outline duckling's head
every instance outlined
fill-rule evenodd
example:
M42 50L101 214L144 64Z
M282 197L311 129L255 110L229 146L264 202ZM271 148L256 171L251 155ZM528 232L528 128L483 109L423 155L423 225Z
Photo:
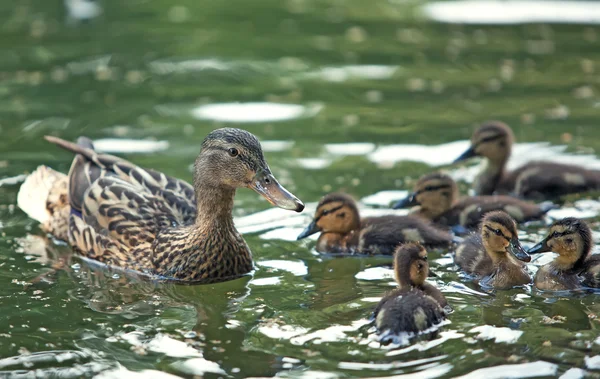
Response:
M532 259L525 251L519 242L516 223L513 218L503 211L494 211L486 214L481 223L480 230L484 247L486 251L493 261L497 261L506 258L508 253L516 258L527 263Z
M454 180L449 176L443 173L438 172L422 176L415 185L411 194L406 198L396 203L393 208L396 209L403 208L414 205L420 205L422 210L430 212L433 217L437 216L450 209L457 199L458 195L458 188Z
M586 222L577 218L570 217L555 222L550 228L546 238L531 248L527 253L532 254L547 252L556 252L559 256L556 262L563 268L576 268L582 265L588 257L591 251L593 242L592 239L592 233Z
M493 162L501 163L507 160L511 152L512 145L514 141L514 135L510 127L506 124L500 121L489 121L484 123L476 129L471 138L471 145L468 150L463 153L455 162L463 161L472 157L479 156L486 158Z
M403 288L408 288L414 286L422 286L428 276L429 270L427 252L423 246L418 243L405 243L397 247L394 256L394 271L397 282Z
M296 239L300 240L318 232L344 234L350 233L351 231L359 229L360 225L360 216L354 199L349 195L342 193L332 193L323 197L318 204L313 220Z
M194 164L194 184L196 189L220 191L227 189L234 190L239 187L244 187L252 189L264 197L272 204L281 208L301 212L304 208L304 204L291 193L281 186L272 173L264 158L261 146L257 138L252 134L244 130L233 128L224 128L214 130L205 137L200 154Z

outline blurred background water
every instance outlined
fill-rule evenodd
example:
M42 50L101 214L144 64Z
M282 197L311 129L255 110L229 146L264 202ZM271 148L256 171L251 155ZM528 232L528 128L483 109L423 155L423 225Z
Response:
M345 190L363 201L364 214L383 214L390 201L400 198L419 175L448 164L463 151L474 126L487 119L501 119L511 125L519 142L512 165L534 157L573 161L599 168L595 152L600 146L599 110L600 14L598 2L471 1L435 3L412 0L319 0L199 1L195 0L49 1L17 0L0 2L0 370L0 376L27 377L181 377L422 377L580 377L600 374L599 306L596 294L543 295L531 289L485 294L472 284L463 285L447 251L431 252L435 280L456 310L437 339L398 349L377 344L367 319L380 296L393 285L389 257L337 258L315 254L313 241L294 242L320 197L330 190ZM16 195L23 176L43 163L66 172L73 156L44 142L46 133L72 140L83 134L94 139L99 149L191 181L190 167L207 132L221 126L243 127L262 140L267 160L281 182L309 205L302 216L272 209L252 191L240 190L236 196L235 221L252 248L257 268L253 276L217 285L183 286L147 283L94 270L71 255L68 247L49 243L35 223L16 207ZM551 218L575 215L588 218L597 232L598 196L587 199L570 198ZM530 244L543 234L540 223L522 228L522 240ZM458 179L471 180L474 167L452 168L451 173Z

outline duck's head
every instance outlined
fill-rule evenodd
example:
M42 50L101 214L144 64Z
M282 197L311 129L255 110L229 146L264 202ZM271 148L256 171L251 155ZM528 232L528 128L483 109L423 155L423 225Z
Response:
M504 258L509 254L522 261L528 262L532 259L523 248L518 238L517 228L516 223L513 218L503 211L494 211L486 214L481 222L480 230L483 243L487 253L491 256L493 260L498 260Z
M570 217L555 222L550 228L547 237L527 251L530 254L549 252L555 252L560 255L557 259L559 264L564 268L577 267L582 264L588 257L591 251L593 242L592 239L592 233L586 222L577 218Z
M476 156L480 156L488 159L493 162L503 162L509 157L514 139L514 135L510 127L505 123L498 121L489 121L484 123L476 129L471 138L471 146L459 157L454 162L462 161Z
M394 271L396 279L400 287L407 288L413 286L422 286L429 274L429 268L427 252L423 246L418 243L407 243L398 246L395 251L394 256Z
M346 234L360 227L360 216L354 199L349 195L342 193L332 193L323 197L318 204L313 220L296 239L300 240L318 232L329 233Z
M202 144L202 148L194 166L194 183L196 189L201 188L207 190L211 188L217 191L227 188L232 189L240 187L250 188L264 197L272 204L281 208L300 212L304 209L304 205L298 198L281 186L272 173L264 157L260 143L254 135L244 130L232 128L222 128L213 131L207 135Z
M392 207L395 209L403 208L415 205L420 205L423 210L429 211L437 215L441 214L451 208L458 196L458 189L454 180L448 175L441 173L433 173L422 176L415 185L412 193L408 195L405 199L399 201Z

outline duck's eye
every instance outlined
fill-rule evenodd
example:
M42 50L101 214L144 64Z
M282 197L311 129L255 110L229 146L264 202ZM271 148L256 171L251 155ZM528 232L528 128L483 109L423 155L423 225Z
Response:
M417 266L420 271L423 267L423 264L422 263L418 263Z
M228 152L231 157L235 157L239 155L239 151L235 148L230 148L229 147Z
M569 244L573 243L573 239L569 238L568 238L565 240L567 244Z
M434 189L433 186L426 186L425 189L425 191L432 191Z
M559 235L559 233L555 231L551 234L551 238L557 238Z
M502 234L502 233L500 229L495 229L494 232L496 235L501 236Z
M336 217L340 218L344 218L345 216L345 212L342 212L336 215L338 216Z

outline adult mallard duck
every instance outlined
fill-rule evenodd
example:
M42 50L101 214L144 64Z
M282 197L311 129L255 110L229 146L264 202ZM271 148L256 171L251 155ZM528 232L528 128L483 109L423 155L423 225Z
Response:
M471 138L471 147L455 160L456 163L476 156L480 156L486 159L486 166L475 179L474 188L478 195L490 195L496 193L505 194L509 193L523 198L542 199L561 196L567 194L600 189L600 171L591 170L578 166L566 164L549 162L530 162L511 172L506 172L506 164L510 156L515 137L510 127L501 121L488 121L475 130Z
M542 241L531 248L527 253L534 254L548 252L554 252L559 255L555 260L543 266L537 271L534 282L536 287L542 290L560 291L577 289L583 286L596 288L600 287L600 255L591 255L593 243L592 233L588 225L582 220L570 217L557 221L550 227L548 235Z
M381 342L393 341L398 343L424 332L433 331L446 317L447 302L440 290L426 281L429 273L429 267L427 257L427 252L420 244L409 243L398 246L394 255L394 270L398 287L385 295L380 301L373 314Z
M213 282L233 279L251 271L253 266L251 252L244 240L234 227L232 216L233 201L236 189L240 187L250 188L263 196L272 204L282 208L302 212L304 204L279 184L271 172L264 158L259 141L250 133L241 129L225 128L212 131L203 141L201 151L194 164L193 185L153 170L141 168L123 159L110 155L97 153L92 149L53 137L45 137L49 141L76 154L68 176L68 193L63 191L58 197L68 198L70 209L68 223L68 239L73 248L86 258L123 269L132 270L156 277L188 282ZM46 196L46 204L57 195L52 192L57 186L46 187L39 191L41 197ZM20 190L36 191L32 185Z
M450 227L459 226L468 229L477 228L484 214L496 210L503 210L515 219L518 223L542 218L549 210L555 207L553 203L545 203L538 205L512 197L499 195L477 196L467 196L459 199L459 193L457 184L450 176L438 172L422 176L414 186L413 192L404 199L397 202L392 208L397 209L415 205L411 213L425 218L438 224Z
M509 215L501 211L495 211L486 214L482 220L479 232L468 237L457 247L455 255L455 262L462 270L477 277L480 285L497 289L508 289L515 286L531 283L531 278L523 262L529 262L531 259L520 244L517 233L516 223Z
M448 246L453 240L453 236L449 233L437 228L428 221L416 216L399 216L393 215L367 218L361 219L354 199L349 195L342 193L332 193L323 197L318 204L313 220L297 238L299 240L320 232L316 248L318 252L331 253L392 254L399 243L410 242L420 242L431 247L441 247Z

